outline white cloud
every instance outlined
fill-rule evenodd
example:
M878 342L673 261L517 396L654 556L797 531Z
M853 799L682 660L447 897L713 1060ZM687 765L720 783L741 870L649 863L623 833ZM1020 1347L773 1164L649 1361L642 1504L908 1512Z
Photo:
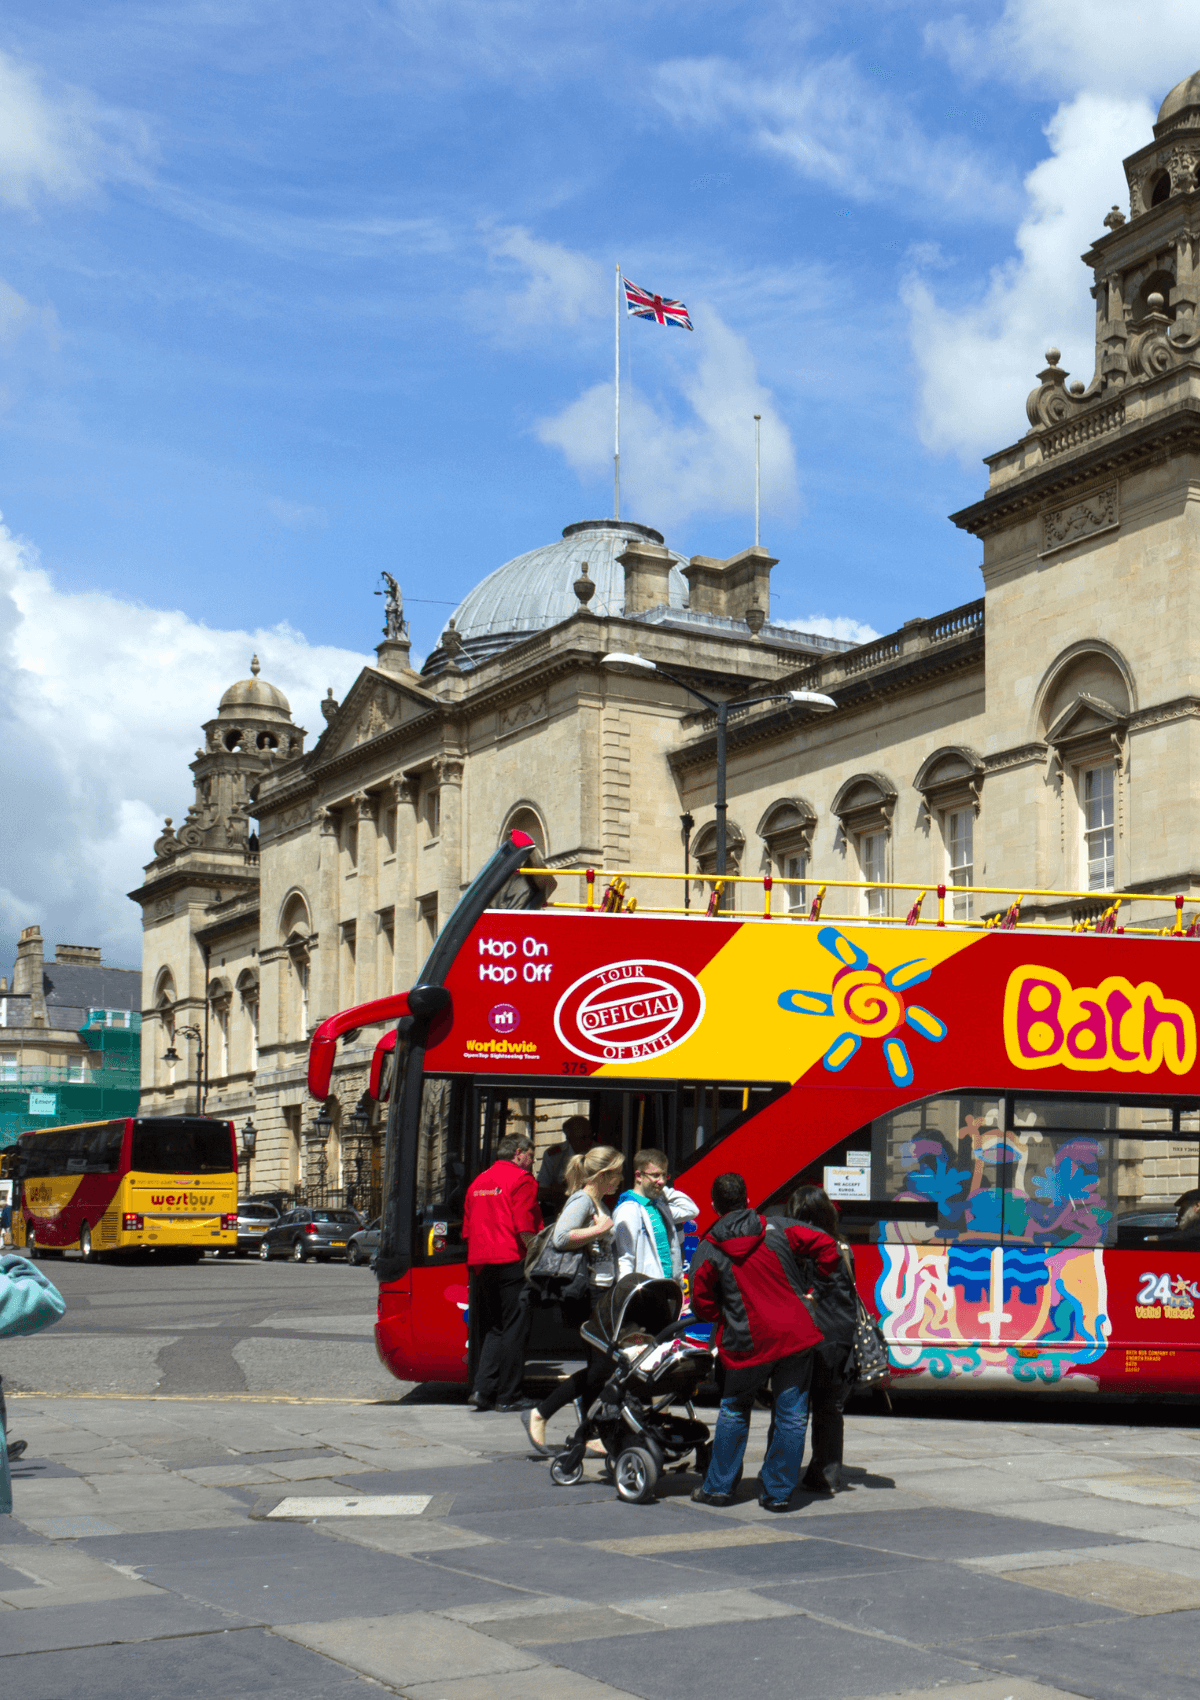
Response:
M1003 218L1016 204L1005 166L972 150L960 136L928 136L901 103L858 72L852 60L844 57L811 64L802 74L764 79L725 59L678 59L660 66L654 87L659 102L678 124L741 130L759 150L783 159L802 176L835 193L863 202L890 202L902 191L908 205L930 205L961 216Z
M189 770L203 722L214 715L222 691L247 673L251 652L259 653L264 676L285 691L296 721L309 727L311 741L324 726L318 705L328 685L342 698L366 658L337 647L313 645L286 624L254 632L206 628L179 611L147 608L102 592L65 594L57 589L30 549L0 525L0 792L5 797L6 851L0 882L0 927L10 950L19 927L36 922L49 939L102 944L107 960L130 966L140 961L140 913L124 894L138 884L165 814L181 820L193 796Z
M49 93L35 70L0 50L0 201L16 207L30 208L41 195L67 199L83 193L104 177L127 173L146 144L144 129L136 119L104 109L84 91L65 87Z
M772 624L802 633L822 635L856 644L868 643L880 635L873 627L868 624L849 617L829 617L822 614L816 614L792 620L773 620Z
M622 393L622 510L660 528L674 526L694 514L753 512L753 414L762 414L762 493L764 513L787 511L796 505L796 471L792 439L769 391L758 379L747 341L728 328L713 310L697 303L692 316L697 329L693 335L637 324L630 332L689 339L677 355L675 383L683 404L678 416L669 403L652 401L639 387ZM562 453L582 481L611 474L613 438L613 391L609 383L593 386L556 416L538 422L539 439Z
M941 305L924 271L912 272L904 287L913 355L919 371L919 429L923 441L934 450L955 452L968 463L1017 439L1027 428L1023 402L1051 344L1063 350L1062 366L1089 383L1094 369L1094 306L1089 295L1090 277L1078 257L1103 232L1102 219L1112 204L1128 202L1121 159L1150 138L1153 113L1144 101L1084 93L1058 110L1047 128L1052 153L1025 178L1028 208L1014 238L1019 256L992 270L986 292L964 306Z
M528 274L524 289L507 294L494 322L502 328L559 325L572 326L601 315L607 307L611 310L613 275L608 275L608 296L605 291L605 267L582 253L533 237L525 228L513 227L490 232L487 237L489 252L494 260L514 262Z
M279 523L290 529L302 530L311 529L324 529L328 522L327 514L325 508L290 503L278 498L269 498L266 504L268 510Z
M926 26L926 42L944 53L957 73L975 82L1000 74L1013 83L1040 86L1057 95L1073 95L1082 90L1127 98L1155 94L1156 107L1170 88L1200 66L1200 16L1194 0L1159 0L1150 13L1140 13L1126 0L1008 0L997 23L982 28L962 15Z

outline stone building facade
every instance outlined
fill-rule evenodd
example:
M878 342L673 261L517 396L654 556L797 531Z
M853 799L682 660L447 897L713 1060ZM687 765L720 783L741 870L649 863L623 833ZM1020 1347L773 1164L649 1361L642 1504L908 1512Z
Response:
M1200 766L1200 102L1200 72L1166 97L1150 142L1127 160L1130 214L1114 207L1087 256L1096 304L1096 365L1090 382L1069 382L1053 349L1028 401L1025 434L990 458L987 491L952 521L983 542L982 597L853 649L771 623L769 554L756 548L727 560L675 556L649 528L592 521L496 571L466 598L418 675L396 603L377 660L324 709L328 725L309 752L279 693L252 679L228 691L195 764L196 799L183 830L163 833L136 899L145 911L143 1098L148 1112L169 1110L196 1082L159 1061L170 1033L189 1023L208 1032L209 1110L255 1118L255 1185L288 1187L305 1172L305 1045L314 1023L337 1008L410 984L439 926L504 831L524 827L555 865L674 871L682 867L681 816L693 817L696 868L713 871L716 738L708 716L662 675L614 673L600 664L605 653L637 651L715 697L816 689L836 700L832 714L764 701L731 718L728 762L731 869L799 881L775 899L805 909L821 881L868 879L950 889L950 914L976 920L1036 886L1057 895L1027 900L1022 913L1068 924L1100 913L1113 889L1160 895L1138 922L1169 924L1177 892L1200 901L1200 843L1190 780ZM1164 1141L1130 1152L1129 1196L1173 1190L1196 1160ZM346 1171L338 1133L363 1088L373 1034L340 1056L329 1163ZM839 893L831 886L825 912L889 913L916 893ZM258 819L262 847L253 849L246 816Z

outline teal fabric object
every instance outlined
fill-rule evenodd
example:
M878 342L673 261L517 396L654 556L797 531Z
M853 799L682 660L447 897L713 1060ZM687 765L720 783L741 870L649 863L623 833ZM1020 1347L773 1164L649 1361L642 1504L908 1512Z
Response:
M636 1191L629 1190L621 1194L618 1204L631 1200L639 1204L646 1213L653 1233L662 1273L669 1278L672 1274L673 1262L670 1236L662 1213L658 1206Z
M0 1339L31 1335L57 1322L65 1312L65 1301L54 1285L28 1260L18 1255L0 1254ZM0 1448L0 1514L12 1513L12 1494L6 1448Z

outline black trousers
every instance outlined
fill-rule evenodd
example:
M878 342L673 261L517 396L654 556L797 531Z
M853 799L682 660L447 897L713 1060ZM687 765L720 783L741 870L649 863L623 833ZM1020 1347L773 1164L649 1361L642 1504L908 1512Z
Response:
M579 1400L586 1415L608 1379L612 1366L605 1355L585 1341L586 1365L572 1376L560 1382L550 1394L538 1404L537 1411L546 1420L571 1401ZM570 1328L580 1328L588 1319L598 1292L590 1290L586 1297L561 1303L562 1324Z
M523 1259L509 1263L476 1265L469 1268L469 1321L468 1366L471 1391L488 1403L509 1403L520 1397L531 1318L526 1295Z
M842 1373L850 1348L846 1344L822 1342L813 1351L813 1369L809 1403L812 1456L804 1474L804 1483L811 1487L827 1487L835 1490L841 1485L844 1439L844 1406L853 1385Z

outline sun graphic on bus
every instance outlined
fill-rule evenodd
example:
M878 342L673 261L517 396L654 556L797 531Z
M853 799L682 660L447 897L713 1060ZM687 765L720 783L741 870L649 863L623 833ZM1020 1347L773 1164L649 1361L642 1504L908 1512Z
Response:
M880 1040L891 1079L896 1086L907 1086L914 1079L914 1069L901 1030L905 1025L934 1043L944 1039L948 1027L938 1016L918 1005L906 1005L904 993L929 978L931 971L923 958L914 959L885 972L836 927L826 926L818 933L818 943L840 963L829 993L792 989L779 994L779 1007L793 1013L833 1018L841 1029L822 1057L825 1069L840 1073L859 1050L864 1038Z

